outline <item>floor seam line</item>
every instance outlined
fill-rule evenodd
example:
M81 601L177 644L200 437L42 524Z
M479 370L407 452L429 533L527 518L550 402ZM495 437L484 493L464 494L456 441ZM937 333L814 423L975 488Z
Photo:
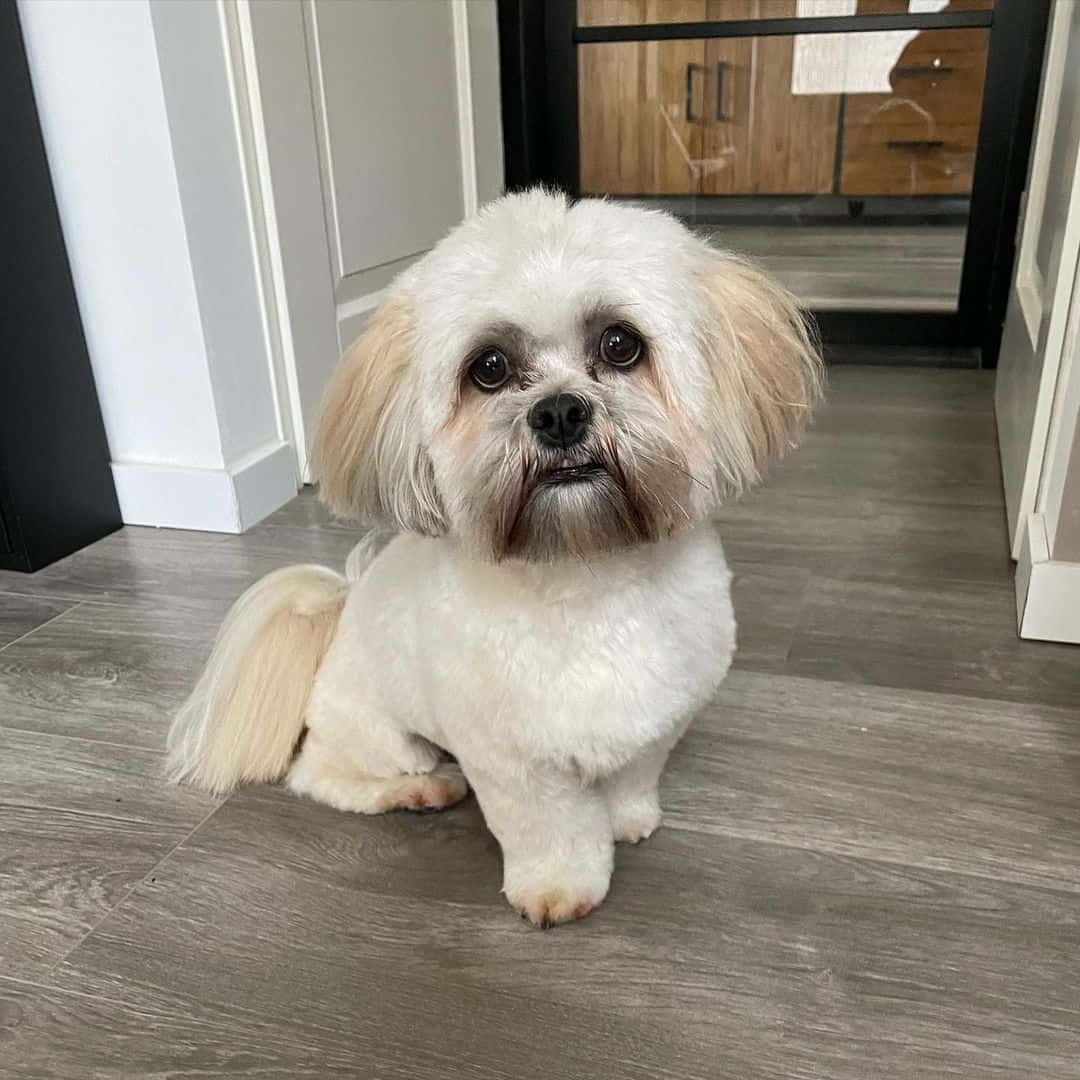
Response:
M158 756L162 753L162 749L147 747L139 744L97 739L65 732L49 731L28 727L19 726L18 722L14 723L0 723L0 735L4 732L41 736L45 738L62 739L97 746L110 746L122 749ZM79 713L76 709L67 710L59 709L53 711L57 714L64 715L71 713Z
M81 819L122 824L143 825L157 829L169 828L167 822L155 821L142 816L126 816L60 806L50 804L0 800L0 809L9 810L43 811L55 814L62 814ZM185 833L182 839L187 839L189 834Z
M95 934L103 925L110 918L123 906L136 890L146 883L158 870L171 857L208 822L229 800L225 799L213 808L160 858L154 863L140 879L130 885L119 899L69 948L52 963L45 971L45 977L50 976Z
M45 627L67 615L87 601L79 600L74 602L69 606L49 619L11 641L0 647L0 654L12 646L24 640Z
M661 827L695 836L716 836L798 852L809 852L834 858L855 860L879 866L895 867L979 881L1004 882L1014 887L1046 892L1056 896L1066 896L1080 899L1080 884L1075 888L1058 888L1051 885L1034 883L996 874L942 868L915 862L907 862L854 852L845 852L821 846L801 846L780 840L767 839L715 827L704 829L671 822L665 816Z

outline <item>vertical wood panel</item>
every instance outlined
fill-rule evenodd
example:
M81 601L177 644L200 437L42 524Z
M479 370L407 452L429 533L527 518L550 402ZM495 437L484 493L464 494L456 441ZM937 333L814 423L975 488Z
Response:
M708 73L709 123L704 133L702 191L706 194L736 194L752 191L754 187L752 142L753 138L756 40L752 38L710 39L706 47L706 68ZM757 0L708 0L708 18L747 19L758 17ZM723 105L726 119L719 119L719 65L724 65L724 82Z
M846 194L901 195L967 195L971 191L982 104L989 31L982 29L922 31L905 47L888 77L893 91L881 94L848 94L845 111L841 191Z
M824 193L832 190L839 105L837 95L795 95L791 93L793 37L769 37L581 45L578 50L579 66L582 191L589 193L634 194L735 194ZM745 19L762 15L758 0L579 0L579 22L586 25ZM795 15L795 0L773 0L769 15ZM691 103L692 122L686 122L687 66L693 67ZM723 68L725 119L718 119L720 64Z
M697 191L706 105L705 44L701 41L680 41L585 44L578 48L581 191L592 194L685 194ZM586 14L594 22L618 19L622 22L658 21L661 16L678 22L705 17L705 0L645 0L635 5L604 0L589 4ZM693 119L687 122L686 110L687 75L693 65L691 112Z
M753 192L763 194L806 194L831 192L833 185L839 104L838 95L795 95L791 91L795 37L763 37L755 41L753 132L752 136ZM788 0L783 13L792 17L796 12L796 0Z

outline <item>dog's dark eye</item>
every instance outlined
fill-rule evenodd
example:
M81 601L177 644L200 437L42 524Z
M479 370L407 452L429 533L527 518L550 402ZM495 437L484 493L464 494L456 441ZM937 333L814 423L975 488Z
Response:
M469 375L474 384L481 389L490 392L498 389L507 382L510 372L509 364L505 355L497 349L489 348L479 353L473 360L469 367Z
M600 355L605 362L618 368L629 368L636 364L641 355L643 346L641 338L625 326L617 325L605 329L600 340Z

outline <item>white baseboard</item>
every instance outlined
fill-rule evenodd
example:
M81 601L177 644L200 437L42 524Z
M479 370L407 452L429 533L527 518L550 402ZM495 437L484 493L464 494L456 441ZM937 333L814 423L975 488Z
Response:
M246 456L230 468L234 485L242 530L249 528L282 506L296 495L300 486L297 470L297 459L293 448L289 443L278 442Z
M1042 514L1032 513L1022 529L1021 547L1015 576L1019 634L1022 638L1080 644L1080 564L1051 560Z
M227 533L243 532L291 499L299 488L295 453L289 444L276 441L246 456L228 468L200 469L137 463L113 463L112 470L124 523Z

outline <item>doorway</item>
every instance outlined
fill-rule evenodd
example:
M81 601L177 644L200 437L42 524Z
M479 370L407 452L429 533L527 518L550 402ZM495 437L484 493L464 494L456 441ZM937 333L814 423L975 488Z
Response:
M757 261L787 285L814 314L827 344L946 346L949 362L994 366L1000 342L1045 34L1049 0L501 0L500 21L507 176L511 186L551 183L575 196L599 195L671 210L702 234ZM543 51L525 46L543 38Z

